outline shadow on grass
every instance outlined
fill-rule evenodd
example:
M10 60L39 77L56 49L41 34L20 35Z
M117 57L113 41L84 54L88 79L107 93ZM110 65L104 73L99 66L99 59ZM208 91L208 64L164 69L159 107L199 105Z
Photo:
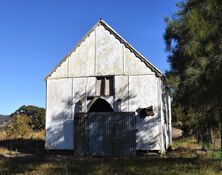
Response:
M24 174L33 174L56 175L79 174L86 175L90 174L94 175L99 174L133 174L142 175L149 174L154 175L189 174L198 174L205 173L207 167L213 169L220 163L213 161L209 163L209 161L205 162L194 158L159 158L161 157L151 158L148 157L144 158L139 157L131 159L127 158L89 158L79 159L68 156L60 158L52 155L48 156L18 157L3 159L0 165L1 167L0 172L4 174L13 174L17 173ZM213 170L216 172L218 170Z
M41 139L27 139L20 138L16 139L12 139L0 140L0 147L1 147L5 148L11 151L14 151L22 153L31 154L43 154L44 152L44 147L45 141Z
M164 157L154 156L156 157L142 156L143 157L138 156L133 158L107 158L103 157L99 158L86 157L84 158L77 158L70 155L47 154L44 150L44 140L38 139L11 139L0 141L0 147L4 147L15 151L16 150L21 153L25 154L22 156L6 157L0 156L0 174L30 174L55 175L80 174L85 175L90 174L94 175L99 174L133 174L142 175L147 174L154 175L189 174L205 174L206 171L220 173L218 168L220 163L219 161L207 160L202 160L195 157L192 158L188 157ZM177 156L180 156L181 152L186 150L176 150ZM32 154L31 156L24 153Z

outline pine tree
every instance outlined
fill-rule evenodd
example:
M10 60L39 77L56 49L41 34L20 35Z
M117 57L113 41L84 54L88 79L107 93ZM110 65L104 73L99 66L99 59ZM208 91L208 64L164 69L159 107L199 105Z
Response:
M171 66L170 70L167 74L168 80L173 93L174 106L179 106L182 108L184 115L184 121L187 121L187 127L190 126L198 128L202 128L203 131L207 131L204 129L218 129L221 125L222 101L222 0L187 0L189 1L178 3L179 11L166 20L167 25L165 35L166 47L169 54L168 60Z

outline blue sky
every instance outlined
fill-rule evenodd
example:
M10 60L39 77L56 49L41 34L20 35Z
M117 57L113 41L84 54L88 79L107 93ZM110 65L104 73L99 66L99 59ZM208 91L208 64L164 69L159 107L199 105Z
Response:
M15 111L18 107L29 104L45 107L45 83L44 78L50 71L75 45L101 17L135 48L147 58L152 63L163 72L169 68L167 61L167 54L165 51L165 44L163 38L165 27L164 16L168 16L174 13L177 9L175 4L179 0L102 0L22 0L1 0L0 5L0 99L0 114L9 114Z

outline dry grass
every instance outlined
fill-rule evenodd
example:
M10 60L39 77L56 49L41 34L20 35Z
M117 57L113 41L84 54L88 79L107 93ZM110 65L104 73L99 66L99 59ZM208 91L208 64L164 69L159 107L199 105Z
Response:
M6 155L17 154L18 152L10 150L9 149L4 147L0 147L0 155Z
M132 158L90 158L92 157L84 158L78 158L71 155L67 155L49 154L44 151L44 132L37 133L30 133L29 137L21 138L6 138L0 141L0 174L4 174L6 175L11 174L56 175L80 174L85 175L89 174L94 175L114 174L117 175L147 175L145 174L154 175L183 175L187 174L190 175L195 174L217 175L222 173L219 169L220 160L216 158L212 159L206 156L205 158L198 158L195 151L199 149L200 145L196 143L195 139L193 137L187 138L183 138L174 142L174 149L170 151L164 156L139 156Z
M199 156L203 159L210 159L219 160L221 156L220 147L219 141L215 146L213 151L213 146L212 144L204 145L207 149L207 151L205 152L201 151L202 146L201 145L197 143L197 141L194 136L189 136L191 137L182 138L174 141L172 147L174 151L173 150L172 154L182 157L195 157ZM203 152L205 154L203 155L198 155L199 152Z
M197 141L194 136L190 136L190 137L181 138L177 140L176 139L173 143L173 147L177 148L180 147L178 148L191 149L199 149L201 148L200 144L197 143Z
M5 128L0 128L0 140L4 140L15 139L23 138L21 139L40 139L44 140L45 138L45 130L40 131L36 132L32 132L32 131L28 133L27 132L24 136L16 135L11 136L6 132L8 131L3 129Z
M193 158L174 158L152 157L140 157L128 159L124 158L111 158L107 159L103 158L88 158L82 159L74 158L71 156L64 156L60 157L53 155L46 156L12 157L10 158L0 159L0 172L3 174L29 174L52 175L82 174L85 175L89 174L92 175L114 174L123 175L127 174L138 175L143 175L147 174L156 175L166 175L205 174L220 174L219 165L219 161L211 160L201 160Z

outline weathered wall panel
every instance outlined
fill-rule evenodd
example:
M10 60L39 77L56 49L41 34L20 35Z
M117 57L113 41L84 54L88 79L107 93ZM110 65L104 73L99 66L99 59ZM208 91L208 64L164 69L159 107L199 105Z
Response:
M165 132L164 129L164 120L163 107L163 103L162 98L163 92L162 90L163 84L161 80L162 79L158 79L158 87L157 92L158 90L158 95L159 107L160 105L159 110L160 116L161 118L159 128L161 136L160 143L160 149L162 153L165 151L165 147L164 132Z
M129 98L133 98L133 96L129 94L129 88L128 84L129 84L128 80L128 76L115 76L115 105L117 109L116 110L116 111L121 110L119 111L125 112L129 111ZM119 98L122 101L118 101ZM121 109L118 109L119 108Z
M70 79L60 79L58 80L48 80L47 83L47 100L46 121L46 148L51 149L71 149L65 144L64 135L64 123L67 121L72 119L72 113L71 111L72 107L70 102L72 99L72 89L71 91L72 84L72 80ZM70 133L70 137L72 137L72 133Z
M129 93L134 97L129 99L130 111L135 111L139 108L144 108L153 105L155 111L157 108L157 80L155 76L156 75L144 75L142 76L129 76Z
M74 146L74 137L73 139L74 127L73 129L74 124L73 119L71 120L64 121L63 125L64 137L64 144L63 148L66 149L70 149L72 150Z
M145 108L151 106L153 106L154 112L154 116L148 116L150 117L140 118L139 114L137 117L137 149L144 150L156 150L160 149L160 133L159 131L160 117L158 109L159 109L158 100L157 85L157 81L155 75L148 75L144 76L129 76L129 93L134 97L129 99L129 111L134 111L139 112L140 108Z
M68 76L71 77L91 76L94 75L95 67L95 31L93 31L80 45L76 50L77 51L73 52L69 58L69 65Z
M73 97L72 102L73 114L77 112L87 111L86 110L87 106L86 102L86 98L87 78L73 78L72 81L73 81L72 86L72 93Z
M87 85L86 83L87 87L87 96L95 96L96 94L95 90L96 92L95 84L96 86L96 77L87 77Z
M124 51L124 59L125 65L124 74L128 75L132 75L147 74L154 74L154 72L152 72L150 68L147 67L144 62L142 62L139 58L135 56L136 55L129 50L130 49L125 48Z
M101 25L96 28L96 69L97 75L110 75L123 74L123 45L114 37L115 36L111 34Z
M51 78L55 78L68 77L68 59L64 61L57 69L51 76Z
M137 145L137 150L160 150L161 147L160 142L161 137L159 129L160 121L160 117L156 116L149 116L151 117L147 117L143 118L137 117L137 141L136 139Z

